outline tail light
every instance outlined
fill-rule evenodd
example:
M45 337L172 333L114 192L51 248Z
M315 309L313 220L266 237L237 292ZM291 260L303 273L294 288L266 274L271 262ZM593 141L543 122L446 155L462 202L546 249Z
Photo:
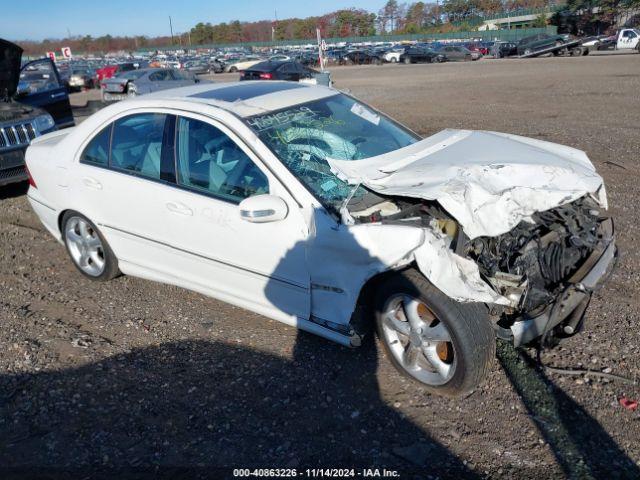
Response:
M27 165L25 163L25 169L28 176L28 182L31 187L36 188L37 188L37 186L29 170Z
M105 83L101 83L101 85L100 85L102 89L106 89L106 85Z
M273 77L274 76L270 73L260 73L259 78L265 80L271 80Z
M240 73L240 78L244 78L245 77L245 73L246 72L242 71Z

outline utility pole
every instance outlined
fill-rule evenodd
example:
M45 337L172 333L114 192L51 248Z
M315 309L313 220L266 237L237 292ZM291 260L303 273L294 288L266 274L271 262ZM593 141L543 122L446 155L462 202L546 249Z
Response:
M169 17L170 30L171 36L171 43L173 46L174 42L174 37L172 25L172 20L170 15Z

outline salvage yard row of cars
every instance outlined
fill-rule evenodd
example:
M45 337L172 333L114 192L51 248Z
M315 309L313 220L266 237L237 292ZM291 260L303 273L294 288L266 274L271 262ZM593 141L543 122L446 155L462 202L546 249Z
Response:
M504 133L447 129L426 139L354 97L328 87L288 81L249 81L193 85L159 91L108 105L72 129L65 119L30 106L36 98L19 90L21 49L7 42L0 43L1 80L0 168L20 168L29 181L28 201L54 239L62 243L80 275L103 282L123 274L183 287L233 304L348 346L356 347L375 330L396 370L436 393L453 396L466 394L481 383L495 357L496 337L520 346L579 333L591 296L613 268L617 254L604 184L584 152L552 143ZM48 77L32 64L23 67L48 88L58 73L47 58L52 68Z

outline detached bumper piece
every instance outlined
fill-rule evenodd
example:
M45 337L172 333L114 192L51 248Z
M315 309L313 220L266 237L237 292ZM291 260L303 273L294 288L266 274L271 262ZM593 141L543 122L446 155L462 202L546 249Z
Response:
M613 221L609 219L602 224L603 230L606 234L606 241L596 248L590 256L568 281L568 285L558 296L554 304L550 306L540 315L515 322L510 328L513 338L514 347L527 344L558 325L564 323L563 332L569 336L578 332L593 292L600 287L612 272L615 266L618 253L613 236Z

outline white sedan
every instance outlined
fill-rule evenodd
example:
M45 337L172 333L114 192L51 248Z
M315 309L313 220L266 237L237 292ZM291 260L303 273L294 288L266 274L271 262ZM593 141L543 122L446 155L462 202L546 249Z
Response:
M33 141L26 154L31 186L28 195L31 205L51 234L64 244L78 271L94 280L109 280L122 273L191 289L349 346L357 346L374 325L390 360L403 373L443 395L466 394L480 382L494 356L496 335L518 345L577 333L591 294L612 266L616 252L603 184L584 152L550 143L496 132L446 130L425 139L363 103L334 89L289 82L243 82L189 87L161 92L107 106L75 128L49 134Z

